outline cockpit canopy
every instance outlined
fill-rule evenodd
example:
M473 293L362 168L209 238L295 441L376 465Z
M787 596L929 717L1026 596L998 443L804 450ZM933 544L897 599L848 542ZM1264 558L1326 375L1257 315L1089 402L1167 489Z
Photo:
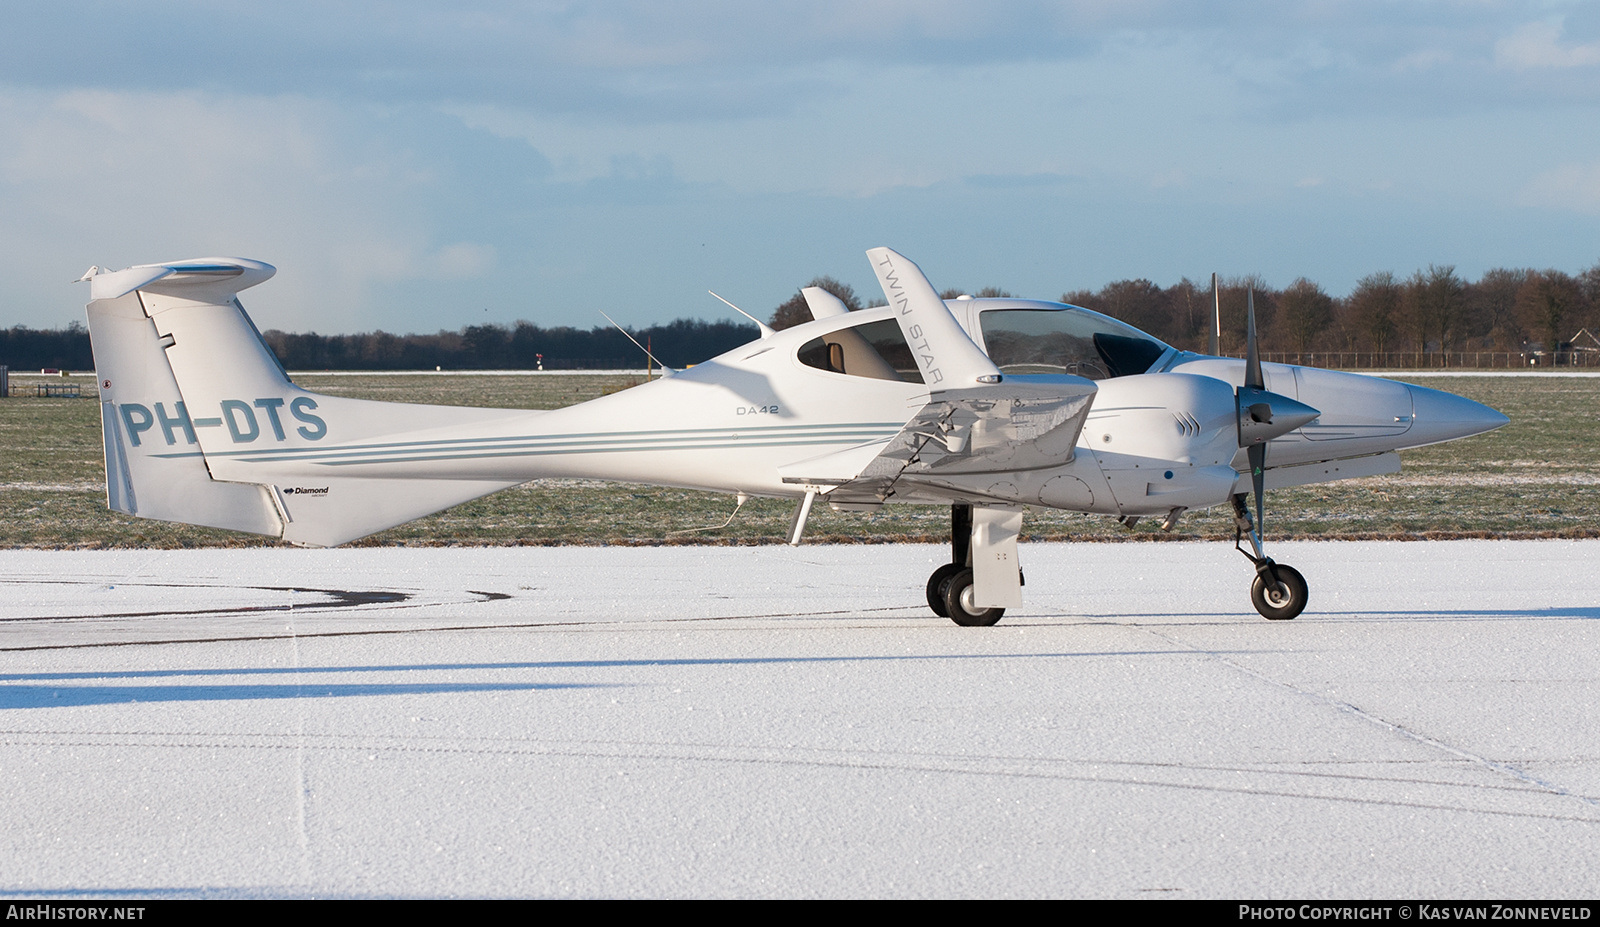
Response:
M997 300L994 307L977 306L977 341L1003 373L1015 375L1068 374L1096 380L1146 373L1171 349L1168 345L1120 321L1082 308L1055 303ZM879 319L839 328L802 345L797 356L802 363L821 370L871 378L923 382L916 363L895 319ZM961 314L974 303L954 301L951 307Z

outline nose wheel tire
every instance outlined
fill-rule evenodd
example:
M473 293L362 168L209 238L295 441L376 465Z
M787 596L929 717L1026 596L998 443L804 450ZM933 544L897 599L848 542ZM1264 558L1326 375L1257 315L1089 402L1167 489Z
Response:
M1000 620L1004 613L1004 608L978 608L975 604L973 571L969 568L961 568L950 576L944 591L945 616L962 626L992 626Z
M945 595L950 579L963 568L955 563L948 563L935 570L929 578L926 589L927 602L931 610L940 617L950 617L945 601Z
M1269 587L1269 579L1266 573L1259 573L1254 580L1251 590L1252 603L1261 615L1270 620L1290 620L1301 614L1308 601L1308 587L1303 577L1296 569L1276 563L1271 569L1277 575L1278 583Z

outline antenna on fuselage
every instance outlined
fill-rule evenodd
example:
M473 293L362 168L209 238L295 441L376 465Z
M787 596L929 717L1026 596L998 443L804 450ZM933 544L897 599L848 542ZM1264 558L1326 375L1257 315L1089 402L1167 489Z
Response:
M603 311L597 310L609 322L631 342L643 352L651 362L660 365L663 378L671 376L676 372L653 356L651 352Z
M767 325L752 315L741 309L731 302L712 291L708 290L709 294L756 324L760 331L760 338L765 339L773 336L776 332Z

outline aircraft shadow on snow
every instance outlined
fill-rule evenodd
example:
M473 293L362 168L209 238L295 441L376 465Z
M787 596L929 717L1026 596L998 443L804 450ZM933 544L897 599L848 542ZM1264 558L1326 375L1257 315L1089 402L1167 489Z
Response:
M8 674L0 675L0 710L145 703L314 699L371 696L422 695L636 687L636 682L536 682L328 683L309 680L277 684L228 684L74 685L79 681L118 679L237 676L315 676L350 673L453 671L497 672L514 670L608 669L870 662L902 662L1192 655L1192 650L1164 650L1055 653L901 655L544 661L511 663L392 665L296 668L291 667Z

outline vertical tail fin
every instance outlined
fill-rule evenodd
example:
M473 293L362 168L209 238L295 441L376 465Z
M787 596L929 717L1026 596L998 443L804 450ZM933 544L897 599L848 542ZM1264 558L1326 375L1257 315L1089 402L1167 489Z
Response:
M249 285L272 276L272 267L254 262L223 265L212 261L172 265L138 267L90 278L92 298L87 310L100 390L108 507L134 516L281 536L284 524L265 486L214 481L207 467L187 405L162 348L171 341L163 336L145 310L138 288L168 277L178 284L193 279L201 290L222 282Z
M226 258L141 266L91 277L90 330L101 388L109 507L135 516L273 535L295 543L334 546L521 482L479 466L428 463L438 457L418 450L450 446L460 458L499 430L527 429L534 413L374 402L311 394L292 384L235 297L240 290L270 278L275 269L261 262Z

